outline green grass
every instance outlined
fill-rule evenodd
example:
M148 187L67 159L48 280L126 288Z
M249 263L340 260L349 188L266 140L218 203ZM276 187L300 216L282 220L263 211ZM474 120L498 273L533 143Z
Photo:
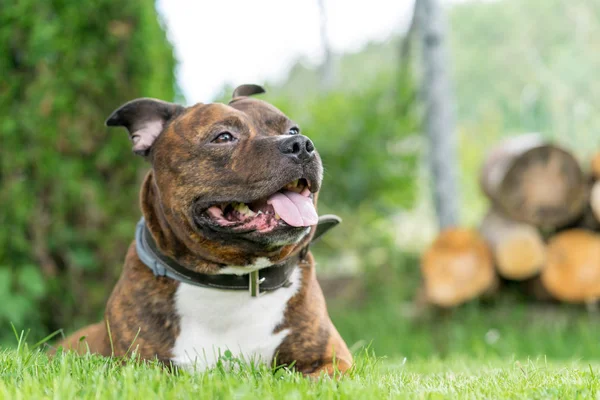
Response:
M466 305L455 311L447 314L427 312L412 317L410 306L401 304L373 304L340 312L334 308L331 313L334 322L349 345L355 347L370 344L375 353L393 359L465 356L482 359L489 358L534 358L546 356L554 360L566 360L581 359L600 362L600 313L590 313L581 308L562 305L535 305L516 302L508 302L491 306Z
M202 399L265 399L336 398L361 399L406 398L594 398L600 391L600 365L581 362L554 363L541 359L533 361L524 360L498 359L489 360L454 357L444 360L434 359L396 362L378 360L372 356L360 356L357 360L357 369L339 380L324 378L310 380L290 371L247 366L234 371L222 365L208 372L198 373L165 370L155 363L124 362L93 356L78 357L71 355L61 355L51 360L41 352L6 350L0 354L0 399L149 399L153 398Z
M490 307L466 306L449 315L424 314L416 318L408 316L405 306L380 302L357 307L332 306L331 313L340 330L358 354L355 369L338 381L325 378L311 380L284 369L273 370L264 366L239 365L236 359L225 360L213 370L201 373L167 370L155 363L141 363L134 360L114 360L93 356L76 357L68 354L49 359L43 352L29 349L21 338L17 348L0 350L0 399L97 399L114 398L139 399L162 398L252 399L337 398L358 399L403 398L569 398L598 398L600 391L600 320L597 316L572 307L526 307L517 303L507 303ZM372 354L372 348L378 353L382 358ZM370 343L368 353L363 346Z

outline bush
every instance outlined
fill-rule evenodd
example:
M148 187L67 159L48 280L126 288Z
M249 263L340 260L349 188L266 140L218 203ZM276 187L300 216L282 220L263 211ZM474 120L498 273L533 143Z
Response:
M138 189L145 166L133 154L125 132L108 132L102 123L111 111L123 102L136 97L149 96L171 100L175 97L174 60L172 49L157 18L153 0L69 2L61 1L22 0L0 3L0 147L0 327L0 344L8 339L11 321L19 328L31 328L35 336L98 318L118 274L138 216Z

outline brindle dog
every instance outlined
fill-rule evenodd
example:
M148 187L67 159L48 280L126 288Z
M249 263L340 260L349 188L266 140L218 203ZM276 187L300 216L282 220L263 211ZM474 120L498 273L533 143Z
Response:
M316 278L313 258L308 248L315 229L317 196L322 180L322 162L311 141L300 133L298 125L269 103L248 96L265 91L257 85L244 85L237 88L230 104L199 104L187 107L148 98L134 100L118 108L107 120L107 125L127 127L135 153L147 158L152 167L142 185L140 200L147 230L161 253L183 267L200 274L229 274L246 275L251 271L273 266L292 266L289 281L280 288L252 298L248 292L199 287L156 275L140 259L134 242L127 253L123 272L107 304L104 321L82 329L61 342L62 347L82 352L89 351L107 356L121 356L132 350L145 359L157 359L177 365L207 368L214 364L224 348L245 359L292 366L308 376L347 370L352 364L351 354L328 316L323 295Z

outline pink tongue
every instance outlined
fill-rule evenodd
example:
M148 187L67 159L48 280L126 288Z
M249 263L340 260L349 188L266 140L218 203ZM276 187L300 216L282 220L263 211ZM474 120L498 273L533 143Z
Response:
M316 225L318 221L318 216L311 199L298 193L290 191L285 191L282 193L276 193L267 200L267 203L272 205L276 213L289 225L294 227L298 227Z

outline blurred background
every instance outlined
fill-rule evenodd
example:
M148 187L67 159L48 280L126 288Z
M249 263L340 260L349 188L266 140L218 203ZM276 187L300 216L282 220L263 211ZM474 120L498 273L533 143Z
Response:
M132 154L126 131L106 129L102 122L120 103L139 97L153 97L185 104L229 100L234 86L245 83L263 84L268 90L264 98L295 119L316 145L326 168L318 211L340 215L344 222L315 247L318 275L328 299L332 319L353 350L368 345L379 355L392 357L444 357L452 353L480 356L543 355L559 358L600 357L599 320L591 305L600 293L585 296L586 307L553 301L531 302L520 285L537 283L537 274L517 283L494 279L507 289L502 296L484 297L473 294L448 308L431 303L423 293L422 258L444 227L477 228L491 205L477 182L488 151L504 140L531 132L569 152L585 170L597 150L600 131L600 2L593 0L416 0L377 0L350 2L339 0L279 1L106 0L78 1L7 0L0 3L0 345L16 345L11 323L17 331L28 330L35 341L61 328L67 332L102 317L104 305L119 275L139 217L138 190L149 165ZM600 247L591 249L592 270L600 268ZM539 229L544 244L560 229Z

